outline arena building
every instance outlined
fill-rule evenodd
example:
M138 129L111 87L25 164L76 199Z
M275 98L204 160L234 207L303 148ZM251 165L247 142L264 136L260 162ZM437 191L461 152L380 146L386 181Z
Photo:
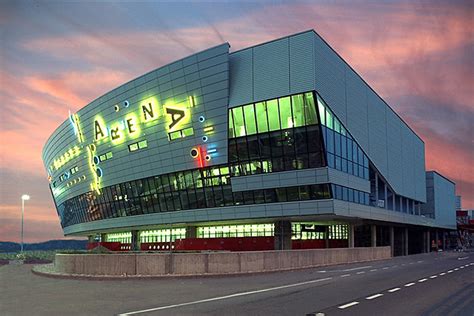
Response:
M441 241L445 232L456 228L454 193L454 183L436 173L425 173L424 142L345 61L315 31L307 31L231 53L229 43L221 44L154 70L103 95L70 116L50 137L43 150L43 159L49 178L51 191L65 235L89 236L92 247L97 242L113 250L219 250L258 250L391 245L394 255L428 251L434 238ZM430 184L427 202L427 176Z

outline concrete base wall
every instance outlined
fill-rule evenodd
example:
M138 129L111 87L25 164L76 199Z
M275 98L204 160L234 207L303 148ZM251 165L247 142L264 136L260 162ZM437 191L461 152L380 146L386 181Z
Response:
M184 253L158 253L154 254L146 253L100 254L56 254L54 265L56 272L68 274L101 275L121 276L126 275L149 275L153 276L168 275L179 275L228 274L262 272L297 269L329 265L378 260L391 258L391 247L369 247L362 248L318 249L275 251L247 252Z

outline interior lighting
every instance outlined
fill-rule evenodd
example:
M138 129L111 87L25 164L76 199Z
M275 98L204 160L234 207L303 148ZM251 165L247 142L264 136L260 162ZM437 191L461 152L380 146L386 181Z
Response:
M189 107L193 107L195 106L194 97L192 96L190 96L188 97Z
M213 126L209 126L207 127L206 127L203 129L205 133L206 132L211 132L215 129L214 128Z

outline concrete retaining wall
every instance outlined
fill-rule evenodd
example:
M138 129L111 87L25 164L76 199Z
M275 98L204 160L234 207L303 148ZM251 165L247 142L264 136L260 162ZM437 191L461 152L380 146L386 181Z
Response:
M155 276L164 275L191 275L214 274L227 274L261 272L296 269L329 265L387 259L391 257L391 247L366 248L313 249L305 250L270 251L250 252L223 252L201 253L125 253L103 254L56 254L54 266L56 272L68 274L99 275L151 275Z

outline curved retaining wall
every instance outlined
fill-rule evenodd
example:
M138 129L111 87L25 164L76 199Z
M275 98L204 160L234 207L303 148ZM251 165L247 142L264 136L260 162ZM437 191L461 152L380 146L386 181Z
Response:
M230 274L263 272L296 269L338 264L387 259L391 257L391 247L372 247L366 248L315 249L307 250L268 251L252 252L228 252L206 253L146 253L100 254L56 254L54 268L56 273L91 275L97 276L104 275L150 276L171 275L184 276L210 274Z

